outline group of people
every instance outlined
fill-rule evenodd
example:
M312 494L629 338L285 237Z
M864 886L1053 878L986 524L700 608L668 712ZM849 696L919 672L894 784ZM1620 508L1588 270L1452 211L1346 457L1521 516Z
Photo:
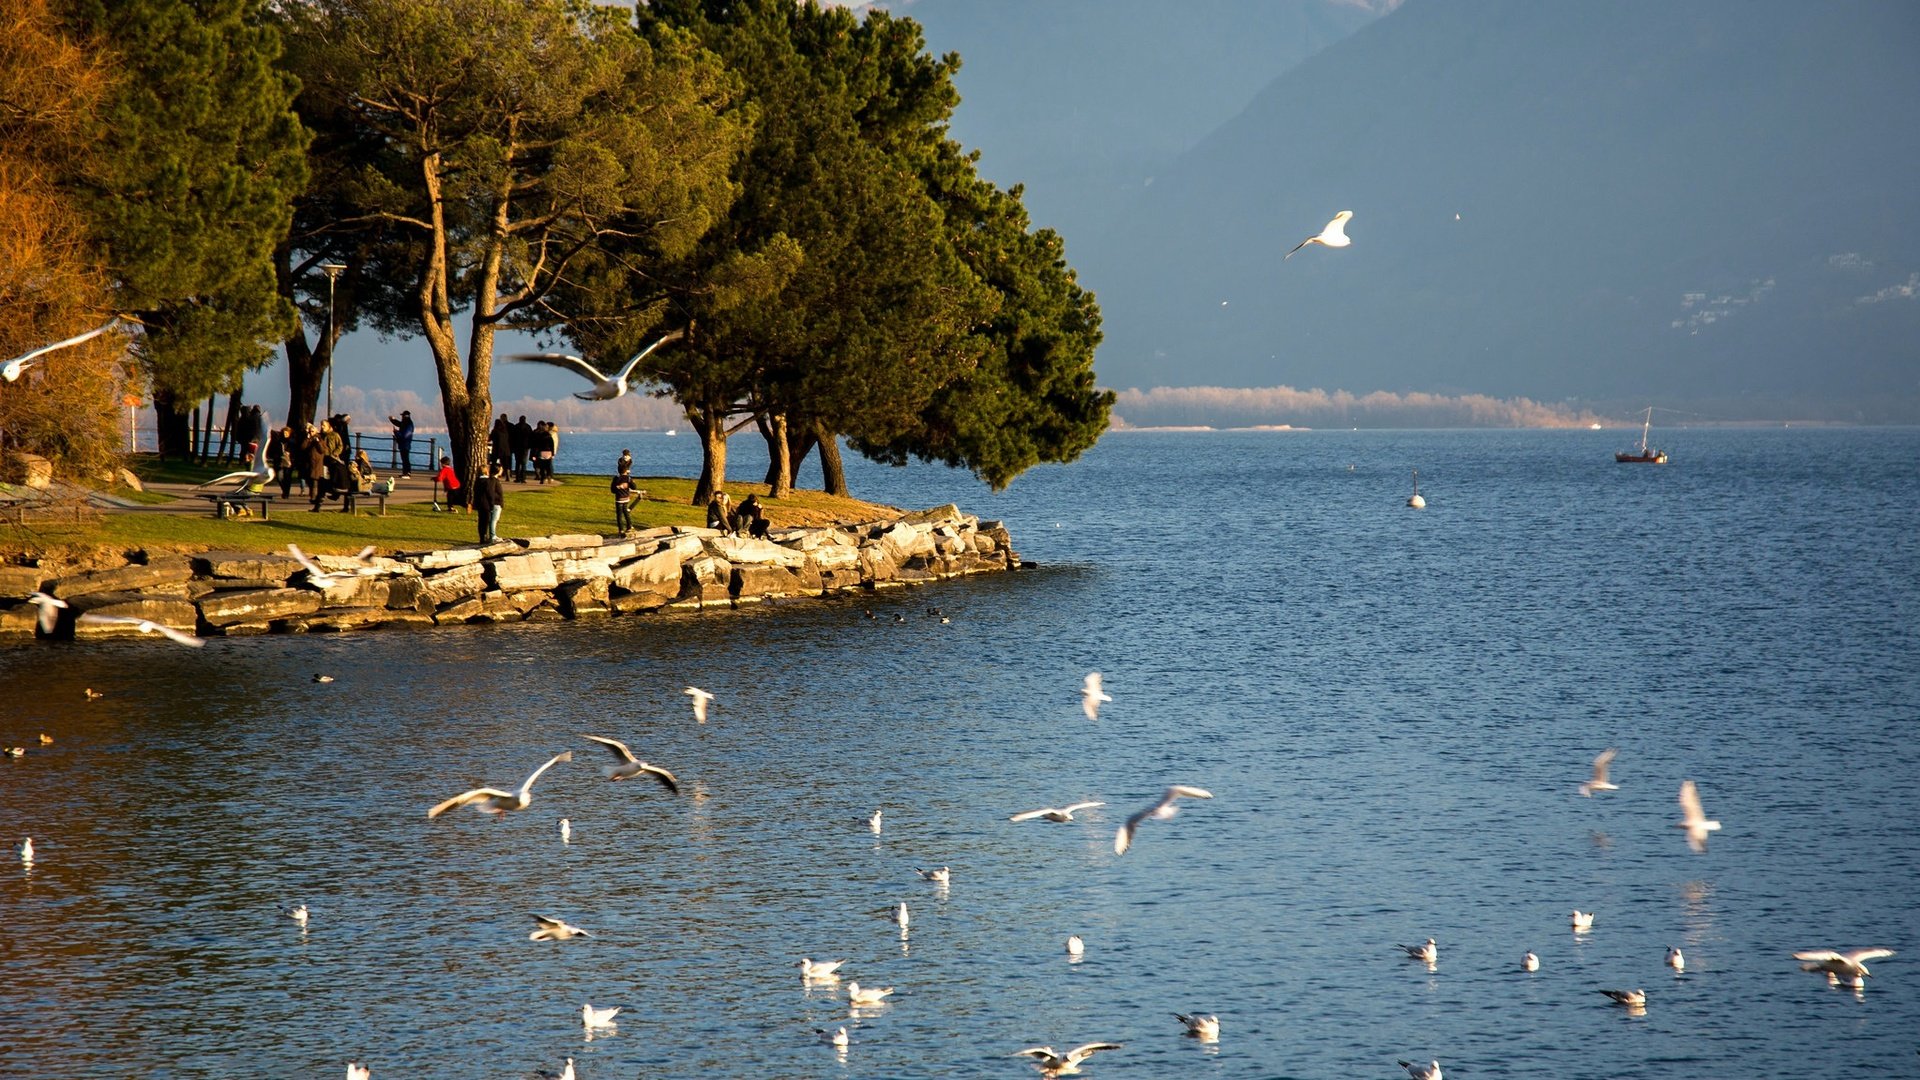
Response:
M342 513L355 511L355 495L372 491L378 477L364 450L347 451L352 444L349 414L337 414L320 424L305 423L303 432L296 434L291 425L280 428L270 436L265 454L280 484L282 498L291 498L293 484L297 478L315 513L324 501L337 498L342 501Z
M707 526L737 536L743 533L755 538L766 538L770 528L770 523L755 494L751 494L737 507L732 506L729 496L723 491L716 491L707 505Z
M526 483L529 463L533 466L535 482L544 484L554 481L554 463L559 445L558 425L549 420L531 424L524 414L516 422L509 420L508 414L502 413L494 422L489 433L488 461L501 467L504 475L510 470L514 483Z

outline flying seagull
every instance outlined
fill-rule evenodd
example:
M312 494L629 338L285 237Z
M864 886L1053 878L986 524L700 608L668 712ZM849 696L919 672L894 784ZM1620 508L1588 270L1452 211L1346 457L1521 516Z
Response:
M551 353L526 353L509 355L507 360L544 363L566 369L584 377L595 384L591 390L573 394L576 398L589 401L613 400L627 393L632 376L637 366L656 349L684 336L684 331L675 330L664 335L637 353L615 375L607 376L580 357L567 354Z
M1349 246L1351 241L1344 231L1346 223L1354 216L1351 210L1343 210L1337 214L1321 232L1304 240L1283 257L1283 261L1308 244L1318 243L1331 248L1343 248Z
M1122 1044L1094 1042L1080 1045L1063 1054L1056 1052L1052 1046L1038 1046L1025 1049L1010 1056L1023 1056L1033 1058L1043 1074L1048 1076L1077 1072L1079 1064L1097 1052L1122 1048Z
M306 582L318 589L324 590L334 584L359 576L374 576L394 572L391 567L372 564L371 559L377 548L370 544L356 554L349 557L355 564L351 569L325 571L295 544L289 543L288 548L290 555L310 574Z
M705 724L707 720L709 702L714 701L714 695L700 688L689 686L683 692L692 699L692 710L698 724Z
M33 591L27 599L38 607L38 624L40 632L44 635L50 635L55 631L58 619L58 610L69 608L67 602L38 591Z
M1209 799L1213 798L1211 793L1201 788L1183 785L1174 785L1167 788L1160 800L1154 805L1132 815L1117 832L1114 847L1116 855L1124 854L1132 844L1134 832L1143 820L1168 820L1178 813L1177 799L1184 798Z
M525 810L530 804L532 786L544 772L560 762L572 761L572 751L565 751L551 759L530 775L516 791L511 792L489 787L481 787L460 794L438 804L429 810L427 815L431 820L448 810L459 806L472 805L480 811L500 815L510 810Z
M1609 767L1617 752L1614 748L1605 749L1594 759L1592 777L1580 785L1578 790L1582 796L1590 797L1594 791L1609 791L1618 790L1618 786L1608 781L1608 773Z
M34 361L45 355L64 348L83 343L112 329L122 322L139 322L131 316L116 314L105 323L91 330L57 342L37 348L7 361L0 368L0 379L14 383Z
M1884 948L1863 948L1844 953L1832 950L1812 950L1793 953L1793 958L1803 961L1802 969L1809 972L1818 971L1827 973L1830 982L1844 982L1856 988L1863 987L1865 978L1871 975L1865 965L1866 961L1897 955L1893 950Z
M1042 818L1054 822L1069 822L1075 820L1073 815L1078 811L1091 808L1103 807L1106 803L1089 801L1076 803L1062 808L1043 808L1017 814L1010 817L1008 821L1017 822Z
M134 626L142 633L158 633L177 643L193 647L200 647L205 644L204 640L191 634L144 619L130 616L115 616L92 613L84 613L78 616L77 622L97 624L117 624Z
M1683 819L1674 826L1686 830L1687 842L1696 853L1706 852L1708 833L1721 829L1721 822L1706 818L1695 784L1692 780L1684 780L1677 798L1683 812Z
M529 934L529 940L538 941L545 941L549 940L560 941L570 940L576 936L591 937L590 933L581 928L569 924L561 920L533 913L532 917L537 924L537 928Z
M588 734L583 737L608 747L620 763L607 769L609 780L616 781L641 776L647 776L657 781L672 793L678 793L677 780L670 771L638 759L624 743L614 739Z
M1101 673L1093 672L1086 676L1081 691L1083 712L1090 721L1097 720L1100 703L1110 703L1113 699L1103 691Z

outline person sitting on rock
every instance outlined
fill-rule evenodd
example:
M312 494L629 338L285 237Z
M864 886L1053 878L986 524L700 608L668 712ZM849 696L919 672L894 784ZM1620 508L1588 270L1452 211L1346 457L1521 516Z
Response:
M724 491L715 491L707 507L707 527L730 533L736 532L736 528L728 496Z
M745 531L753 538L765 538L770 528L770 524L756 494L750 494L735 511L735 521L736 529Z

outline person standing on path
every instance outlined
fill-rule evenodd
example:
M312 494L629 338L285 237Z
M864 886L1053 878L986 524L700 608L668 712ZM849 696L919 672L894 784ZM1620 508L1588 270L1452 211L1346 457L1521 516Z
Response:
M402 478L411 477L410 466L414 424L409 410L402 410L398 418L390 416L389 421L393 428L394 451L398 461L391 464L399 469Z
M521 415L511 429L511 442L513 479L517 483L525 483L528 459L532 451L533 428L525 415Z
M269 440L267 457L275 471L283 499L290 499L292 485L295 480L293 434L291 426L286 426L274 432Z
M511 461L512 425L507 413L502 412L492 425L489 434L488 460L490 464L498 464L504 466Z
M498 462L489 464L488 474L475 483L473 495L473 507L476 518L480 543L489 543L497 539L496 528L503 509L505 466Z
M460 480L452 466L450 457L443 455L440 459L440 468L433 479L437 489L445 490L447 511L452 513L457 506L462 512L466 509L464 496L460 492Z
M544 484L552 479L556 440L550 421L541 421L532 434L532 449L535 462L535 473L537 482Z

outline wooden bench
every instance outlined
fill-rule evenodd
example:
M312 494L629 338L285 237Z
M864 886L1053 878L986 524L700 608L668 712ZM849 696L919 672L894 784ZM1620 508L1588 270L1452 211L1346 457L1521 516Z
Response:
M270 518L270 506L274 498L272 494L265 492L237 491L239 492L199 493L195 496L209 502L213 505L215 517L223 519L233 516L250 504L258 505L260 519L265 520Z

